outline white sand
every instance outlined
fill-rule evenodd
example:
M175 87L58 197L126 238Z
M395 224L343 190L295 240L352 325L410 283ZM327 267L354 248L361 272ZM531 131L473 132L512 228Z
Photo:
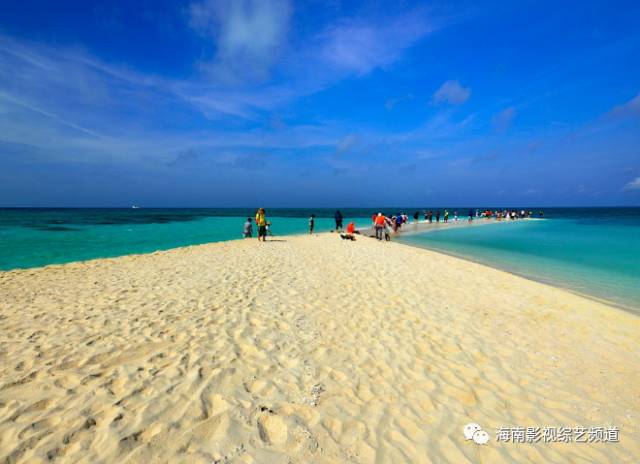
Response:
M0 273L0 462L156 462L361 463L637 462L640 452L640 317L582 297L460 259L409 247L362 238L353 244L329 234L311 237L285 237L265 245L254 240L212 244L151 254ZM495 433L498 426L618 426L620 443L496 443ZM474 420L492 435L485 447L463 440L462 427Z

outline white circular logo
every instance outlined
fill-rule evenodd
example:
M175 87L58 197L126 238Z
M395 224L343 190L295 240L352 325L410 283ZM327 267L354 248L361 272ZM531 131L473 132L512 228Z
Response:
M464 428L463 432L466 440L471 440L473 437L474 433L482 429L481 428L477 423L468 423Z
M488 443L489 439L489 435L486 431L482 430L479 430L474 433L472 438L475 443L479 445L484 445Z
M469 423L464 427L463 432L466 440L473 440L476 444L480 445L484 445L488 443L490 438L488 433L482 429L480 425L476 423Z

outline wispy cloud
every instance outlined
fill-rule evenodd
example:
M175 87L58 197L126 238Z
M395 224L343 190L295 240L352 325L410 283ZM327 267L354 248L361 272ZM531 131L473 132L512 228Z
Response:
M206 39L211 41L211 47L215 50L213 60L201 62L201 67L215 80L229 83L257 79L264 79L268 77L271 69L286 43L291 13L291 6L289 0L206 0L191 4L189 9L190 25Z
M247 123L252 123L300 98L322 90L347 77L360 76L378 67L388 66L400 58L406 49L442 24L422 10L383 21L364 18L337 20L307 41L303 40L294 46L285 43L291 14L291 5L286 0L245 0L234 2L206 0L192 4L188 12L191 27L212 43L215 52L211 60L201 64L219 78L264 77L275 64L278 56L285 48L287 55L280 73L286 77L286 82L224 88L200 77L178 80L145 74L95 58L81 48L52 46L0 36L0 85L3 100L14 112L19 106L41 119L25 124L14 135L46 130L61 135L57 125L96 137L117 133L122 141L122 126L141 132L153 129L154 122L166 113L167 119L192 118L196 112L208 119L229 122L236 118ZM14 129L25 118L13 118L4 120L5 128ZM310 62L318 72L308 73ZM48 126L42 120L43 116L51 121Z
M79 131L97 138L105 138L94 131L81 126L73 122L64 119L57 115L39 108L29 103L23 101L13 96L9 95L4 92L0 91L0 100L4 100L4 101L14 105L28 110L32 112L45 117L55 122L75 130ZM4 111L8 112L8 109Z
M630 181L624 186L622 190L626 192L635 191L640 190L640 176Z
M625 103L620 105L615 106L608 114L611 117L640 117L640 94L639 94L633 98Z
M514 107L508 107L495 115L492 119L492 123L496 131L500 133L504 133L510 128L517 113Z
M345 19L329 27L316 38L319 45L319 55L328 65L344 71L358 75L364 75L376 68L383 68L390 65L399 59L406 49L435 30L438 26L433 18L428 17L424 11L417 11L394 18L393 17L378 21L359 19Z
M446 103L453 105L460 105L466 102L469 98L471 94L471 89L468 87L463 87L458 80L450 80L443 83L436 91L431 98L435 104Z
M337 146L336 150L336 154L340 154L345 153L352 149L359 141L358 136L354 134L349 134L340 140Z

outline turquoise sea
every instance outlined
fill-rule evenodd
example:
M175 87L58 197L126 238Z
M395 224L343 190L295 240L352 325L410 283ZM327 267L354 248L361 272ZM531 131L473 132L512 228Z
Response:
M517 221L504 225L452 229L402 236L399 241L411 245L437 250L480 262L528 277L608 300L628 308L640 309L640 208L544 208L544 220ZM241 238L242 226L247 216L253 216L253 208L216 209L82 209L0 208L0 270L35 267L50 264L137 253L144 253L188 245ZM316 214L316 231L328 231L334 227L333 209L267 209L274 235L306 233L309 214ZM345 227L349 220L355 220L357 226L368 226L372 215L378 208L344 209ZM417 208L380 208L386 215L405 211L410 217ZM451 212L458 210L462 221L469 208L448 208ZM527 208L537 212L540 208ZM445 208L426 207L433 210Z
M464 227L403 236L398 241L411 245L443 252L492 266L529 278L569 289L575 292L606 300L628 309L640 310L640 208L599 208L561 209L545 209L545 218L476 227Z
M0 270L34 267L68 262L138 253L146 253L183 246L242 238L243 225L247 217L254 217L255 211L249 208L221 209L158 209L154 208L92 209L0 208ZM315 231L328 231L336 226L333 217L335 209L304 210L300 209L267 210L267 219L272 222L272 232L274 236L307 233L310 213L317 215ZM355 220L357 226L369 225L370 220L363 217L356 219L354 213L363 211L343 209L345 228L348 220ZM254 236L258 231L253 223Z

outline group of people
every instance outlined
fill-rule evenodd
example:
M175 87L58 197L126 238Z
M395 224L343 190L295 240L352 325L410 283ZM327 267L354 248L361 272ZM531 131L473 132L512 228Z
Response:
M390 240L390 231L397 232L409 219L407 215L403 213L399 213L391 216L386 216L380 212L372 216L372 224L375 231L375 235L378 240ZM497 210L493 211L489 209L481 212L479 209L468 209L468 222L481 218L489 219L494 218L498 220L512 220L532 217L533 212L524 210L518 211L514 209L501 211ZM434 222L439 223L442 217L443 223L449 223L450 211L445 208L442 213L440 210L432 211L434 210L414 211L413 218L414 223L418 223L422 215L424 218L424 222L432 223ZM453 222L459 221L458 211L453 211ZM538 216L543 218L544 212L539 210Z
M398 213L387 217L383 213L379 212L372 216L372 225L375 231L375 237L379 240L384 239L388 242L391 238L390 231L396 232L409 221L409 217L404 213ZM532 217L533 212L524 210L518 211L514 209L508 210L495 210L487 209L481 212L477 209L468 209L468 223L476 219L481 219L512 220ZM414 223L418 223L422 214L426 223L439 223L442 217L444 223L449 223L450 212L446 208L444 211L438 210L434 211L430 210L416 211L413 215ZM343 228L344 217L339 209L334 213L335 231L339 233L341 238L349 240L355 240L355 234L359 233L356 229L353 221L348 224L345 232ZM258 240L266 241L266 237L271 235L271 222L267 220L264 208L259 208L255 215L255 221L258 231ZM248 238L253 236L252 218L248 217L244 224L243 237ZM316 215L311 213L308 223L308 233L313 234L315 229ZM459 221L458 211L453 211L453 221ZM538 216L543 217L545 212L539 211Z
M272 235L271 230L271 222L266 219L266 213L264 208L259 208L255 215L255 221L257 228L258 236L258 240L266 241L266 237ZM341 238L349 240L356 240L354 235L358 233L355 229L355 222L350 222L347 226L346 233L343 233L343 222L344 218L340 210L337 210L334 215L336 227L335 231L340 233ZM253 225L251 217L247 217L243 227L243 238L249 238L253 237ZM311 214L309 221L308 234L314 234L316 214Z
M267 235L271 236L271 222L266 220L266 213L264 208L259 208L255 215L255 222L257 227L258 237L258 241L266 241ZM253 235L253 229L252 218L249 216L244 224L243 231L243 238L251 238Z
M355 234L360 234L355 228L355 224L353 221L349 222L346 229L346 233L343 232L343 223L344 217L340 210L336 210L334 214L335 226L335 231L340 234L341 239L356 241Z
M513 220L518 219L531 218L533 214L532 211L528 211L522 210L519 212L514 209L510 210L503 210L501 211L497 210L493 212L491 211L487 211L484 213L487 218L493 217L498 220ZM539 217L544 217L544 212L539 210Z

